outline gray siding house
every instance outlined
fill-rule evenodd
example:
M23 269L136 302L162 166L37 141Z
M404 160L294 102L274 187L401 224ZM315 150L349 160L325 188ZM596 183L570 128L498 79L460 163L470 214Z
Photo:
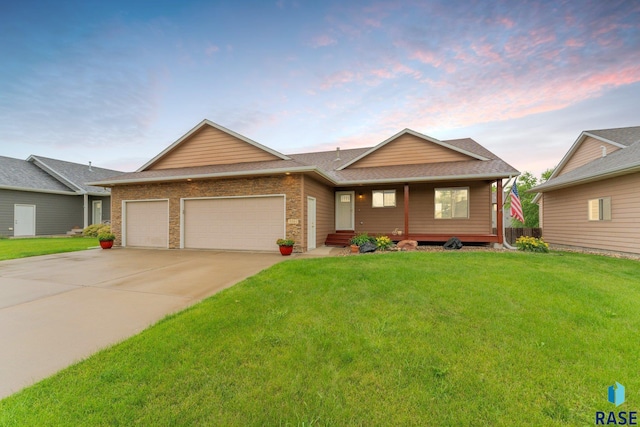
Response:
M26 160L0 156L0 235L10 237L63 234L75 228L83 228L91 224L110 220L110 189L86 185L85 183L119 175L119 171L101 168L32 155Z

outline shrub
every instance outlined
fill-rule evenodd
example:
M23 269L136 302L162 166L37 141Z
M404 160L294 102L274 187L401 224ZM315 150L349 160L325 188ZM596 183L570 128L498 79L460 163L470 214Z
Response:
M381 250L385 250L389 248L393 245L393 243L389 237L385 236L379 236L375 238L375 243L377 247L377 249Z
M523 251L538 252L542 252L544 253L549 252L549 246L542 238L538 238L527 236L520 236L516 241L516 245L518 249Z
M88 237L98 237L99 234L104 233L111 233L111 228L109 224L105 224L101 223L99 224L94 224L87 227L82 232L83 236Z
M371 242L375 243L375 237L367 235L369 234L365 232L364 233L360 233L353 237L350 242L355 245L360 246L367 242Z

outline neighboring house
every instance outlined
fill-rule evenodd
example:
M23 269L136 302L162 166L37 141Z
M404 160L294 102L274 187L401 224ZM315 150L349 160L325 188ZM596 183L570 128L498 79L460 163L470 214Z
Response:
M74 228L80 228L110 219L110 191L102 187L88 186L86 182L107 178L122 172L32 155L27 160L23 160L0 156L0 235L11 237L64 234Z
M623 128L583 131L561 161L548 181L530 190L539 193L534 200L540 207L540 223L545 240L551 244L640 254L640 126Z
M501 196L502 179L519 174L516 170L471 139L441 141L407 129L371 148L284 155L206 119L135 172L92 183L112 188L112 227L117 236L116 243L125 246L259 250L277 250L276 239L286 236L295 240L297 251L306 251L323 244L344 244L355 231L389 235L393 240L410 239L442 242L454 235L467 242L502 243L502 232L492 232L492 184L497 184Z

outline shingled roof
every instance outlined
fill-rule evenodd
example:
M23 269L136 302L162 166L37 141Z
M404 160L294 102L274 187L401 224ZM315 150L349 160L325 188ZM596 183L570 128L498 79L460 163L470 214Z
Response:
M52 193L71 194L109 195L110 191L102 187L90 186L85 182L108 178L122 172L54 159L32 155L26 160L0 156L0 188L22 191L31 191Z
M186 179L197 179L267 175L281 173L315 173L336 185L351 185L356 184L454 180L465 179L493 179L518 175L518 171L472 139L468 138L440 142L484 159L480 160L411 165L353 168L342 169L375 147L340 150L340 152L330 151L304 153L287 155L288 160L280 160L168 169L151 170L121 174L92 184L109 186L132 183L175 181Z

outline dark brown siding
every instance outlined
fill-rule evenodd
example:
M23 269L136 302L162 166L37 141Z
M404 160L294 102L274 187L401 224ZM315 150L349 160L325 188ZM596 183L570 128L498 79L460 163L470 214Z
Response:
M462 183L415 184L409 184L409 232L415 234L446 234L450 233L469 234L491 234L492 230L491 182L466 182ZM370 234L389 234L396 230L404 231L404 186L400 185L390 186L360 187L343 190L354 190L356 195L355 212L355 220L356 232L366 232ZM457 188L460 187L469 188L470 192L469 196L470 200L469 219L435 219L434 200L436 188ZM387 189L396 189L396 207L373 208L371 199L373 190L384 190Z

